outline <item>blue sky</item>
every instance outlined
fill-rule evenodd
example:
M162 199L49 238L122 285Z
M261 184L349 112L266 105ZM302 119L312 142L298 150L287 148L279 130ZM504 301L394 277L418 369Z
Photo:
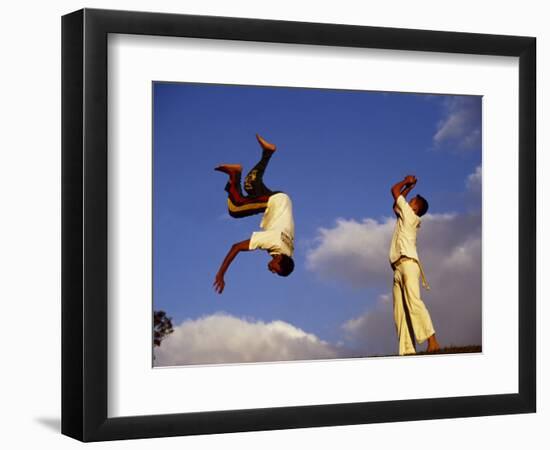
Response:
M364 354L387 350L395 344L392 332L370 337L366 346L363 335L354 337L350 330L356 321L387 303L392 274L385 253L392 203L390 186L411 172L419 178L416 191L428 199L432 216L425 227L463 227L451 236L461 236L462 242L439 241L430 253L430 240L419 235L419 254L448 254L480 235L481 98L455 96L334 90L169 83L154 83L153 140L154 179L153 186L154 231L153 236L154 308L166 311L176 325L194 323L212 317L237 319L243 325L281 323L307 334L338 354ZM232 220L226 212L225 176L212 169L221 163L242 163L245 174L261 156L255 132L278 146L263 179L272 190L283 190L292 197L296 227L295 272L288 278L280 278L265 269L270 256L259 250L238 255L226 275L226 290L219 296L212 287L215 274L231 244L248 238L259 228L260 216ZM210 362L209 356L224 350L207 347L195 350L202 358L184 357L181 363ZM199 333L216 333L215 327L229 327L224 332L233 337L230 325L212 323ZM357 224L357 245L338 241L350 235L352 224ZM357 258L378 246L382 249L376 253L374 262ZM241 362L235 352L211 361ZM346 276L365 264L365 278ZM369 265L377 265L380 278L368 278ZM172 336L172 352L184 351ZM375 241L371 249L361 249L361 243ZM472 318L481 304L479 291ZM464 225L467 217L474 217L472 226ZM165 357L166 365L178 360ZM378 232L381 239L371 241ZM349 255L341 251L350 247Z

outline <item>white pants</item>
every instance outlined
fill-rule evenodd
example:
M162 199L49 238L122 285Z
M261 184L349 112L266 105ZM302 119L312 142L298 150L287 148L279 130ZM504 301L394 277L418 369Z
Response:
M429 312L420 297L420 287L419 283L420 273L420 269L418 263L413 260L407 260L398 265L394 270L393 293L393 299L394 317L399 343L399 354L402 355L416 352L414 342L414 338L418 343L422 343L428 338L435 333Z

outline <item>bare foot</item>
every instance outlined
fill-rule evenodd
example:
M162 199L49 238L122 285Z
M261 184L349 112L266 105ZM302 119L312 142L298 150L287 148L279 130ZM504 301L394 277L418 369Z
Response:
M239 164L222 164L224 165L217 166L214 170L222 172L227 174L230 175L233 173L237 173L242 172L242 166Z
M427 352L435 352L439 350L440 350L440 346L436 338L435 334L434 334L428 338L428 343Z
M263 149L265 150L274 152L276 149L276 145L268 142L263 139L259 134L256 134L256 137L258 141L262 148Z

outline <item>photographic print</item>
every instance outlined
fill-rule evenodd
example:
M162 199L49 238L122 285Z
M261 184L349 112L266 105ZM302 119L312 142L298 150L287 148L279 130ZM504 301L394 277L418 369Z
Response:
M164 82L152 84L153 112L153 363L154 367L425 355L481 352L482 332L481 258L482 254L482 96Z
M85 9L62 16L62 433L82 442L528 413L536 412L536 41L534 37L130 11ZM406 366L410 383L403 383L394 365Z

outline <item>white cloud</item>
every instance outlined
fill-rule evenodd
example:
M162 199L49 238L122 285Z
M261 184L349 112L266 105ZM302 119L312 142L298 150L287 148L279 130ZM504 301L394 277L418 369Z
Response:
M394 220L387 218L380 222L370 218L359 222L355 220L338 219L334 228L321 228L315 241L316 247L308 251L306 255L306 267L324 277L344 280L355 286L360 287L376 284L385 277L390 269L388 261L388 254L389 244L395 224Z
M418 236L418 250L432 291L423 291L423 299L430 310L439 340L444 345L472 345L481 343L481 216L477 214L429 214L423 217ZM329 278L360 287L382 289L387 292L391 290L393 274L388 261L388 252L396 219L386 218L379 222L373 219L365 219L361 221L339 219L332 229L321 229L315 247L307 253L307 267L324 278ZM349 320L343 327L351 344L356 348L361 347L369 354L380 354L395 353L396 342L391 303L388 296L381 296L374 307L359 316Z
M471 192L478 193L481 191L482 176L481 165L476 167L475 171L467 177L466 182L466 186L467 190Z
M395 218L386 217L379 221L369 218L364 219L360 222L353 219L337 219L336 224L333 228L321 228L315 242L316 246L308 251L306 255L306 267L324 277L342 280L358 287L378 287L387 283L387 278L391 271L388 258L390 242L395 226ZM423 217L418 239L420 248L419 252L422 253L422 239L426 236L431 236L435 233L436 237L443 233L447 225L460 220L454 214L428 214ZM451 236L447 236L450 241L454 242Z
M481 100L477 97L455 96L447 99L444 104L445 108L445 116L438 123L436 132L432 138L437 147L448 146L456 150L468 150L481 148Z
M162 366L196 364L236 363L296 360L327 359L338 357L338 349L315 336L283 321L266 322L238 318L222 312L194 320L186 320L174 328L174 332L161 342L161 346L155 349L155 366Z
M482 194L482 173L481 164L466 178L465 185L465 194L464 198L469 208L474 210L478 210L481 208Z
M353 346L359 356L385 355L396 354L397 346L395 327L393 320L392 294L383 294L379 296L374 308L357 317L350 319L342 325L346 338L347 343Z

